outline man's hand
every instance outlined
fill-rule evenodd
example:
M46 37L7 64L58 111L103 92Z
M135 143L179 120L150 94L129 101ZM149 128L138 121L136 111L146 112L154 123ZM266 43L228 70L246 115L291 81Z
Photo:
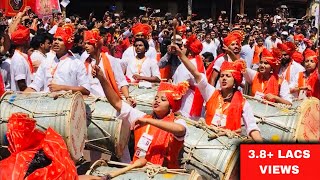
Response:
M51 83L48 85L50 92L55 92L59 91L64 90L62 85L54 84L55 83Z
M277 98L278 97L270 93L269 93L267 94L263 97L263 98L269 101L276 100Z
M129 96L130 97L126 97L126 100L133 108L136 107L137 103L136 104L136 100Z
M147 125L149 120L153 118L139 118L135 123L135 124L143 126L143 125Z
M96 65L92 67L92 76L98 78L100 80L101 80L106 77L104 76L103 72L99 66Z
M139 74L134 74L132 77L133 79L138 80L143 80L142 76L138 75Z

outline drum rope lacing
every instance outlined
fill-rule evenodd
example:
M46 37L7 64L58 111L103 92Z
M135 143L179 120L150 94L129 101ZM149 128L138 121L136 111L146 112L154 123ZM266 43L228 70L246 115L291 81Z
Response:
M190 163L195 162L201 163L201 165L207 168L212 172L215 170L223 174L225 174L224 172L211 163L203 160L204 159L195 154L195 149L199 149L198 145L201 139L205 134L209 134L208 138L215 136L216 140L220 142L223 146L226 149L230 149L232 145L229 144L218 138L222 135L226 136L230 139L235 138L241 140L239 141L244 141L248 140L248 137L242 136L237 133L230 130L224 129L219 127L211 126L210 126L206 124L204 119L200 118L198 121L194 121L182 116L178 116L177 118L179 118L184 119L187 123L196 127L204 130L203 134L201 136L196 143L195 143L189 147L185 145L184 149L187 154L187 157L182 158L182 164L183 162L185 169L188 162ZM207 149L210 149L210 146L206 146Z

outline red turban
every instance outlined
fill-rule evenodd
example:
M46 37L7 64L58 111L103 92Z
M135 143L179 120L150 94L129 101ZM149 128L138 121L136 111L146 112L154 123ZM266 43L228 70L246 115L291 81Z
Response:
M242 40L243 42L244 36L244 32L241 30L235 30L231 32L230 32L227 37L223 39L224 43L227 47L231 45L235 40L236 42L240 47L241 45Z
M27 43L30 39L30 29L24 26L20 25L18 25L17 30L12 33L11 35L11 39L15 45L22 45Z
M302 41L304 39L304 35L302 34L297 34L299 35L294 35L294 40L297 41Z
M318 60L316 52L314 52L314 51L310 49L306 49L304 52L304 54L305 60L309 58L313 58L313 59L317 64L318 62Z
M194 53L194 55L199 55L203 48L203 46L201 42L197 39L196 35L192 34L194 35L192 35L187 39L186 46L188 49Z
M291 42L288 42L284 43L279 43L277 44L277 48L281 50L281 51L285 51L287 54L291 56L294 52L295 52L296 48L295 44Z
M231 72L233 77L235 80L236 85L239 86L241 84L242 80L242 73L245 72L246 68L246 65L244 61L242 60L237 60L233 62L224 61L221 66L221 72L226 71L227 71Z
M84 34L84 42L88 42L90 44L95 45L99 40L100 42L101 38L100 33L98 29L93 29L89 31L85 31Z
M70 50L72 48L74 39L74 29L72 25L71 24L67 24L61 27L58 27L58 28L54 36L55 38L60 37L62 38L67 49Z
M280 64L279 59L280 58L275 57L274 52L275 54L276 49L273 49L273 50L271 53L268 49L264 48L261 54L261 57L267 61L268 63L272 68L273 69L274 69Z
M304 58L302 54L303 53L301 53L297 51L296 51L292 54L291 58L296 62L300 64L303 62Z
M139 23L135 25L132 28L132 32L134 36L140 33L141 33L145 36L147 36L151 33L152 29L151 26L150 26L146 24L143 24Z
M189 87L189 86L188 82L184 81L186 82L182 82L176 85L169 83L165 82L161 82L158 89L158 92L165 92L165 94L168 100L170 105L173 112L175 112L179 110L181 106L181 101L182 97L187 91Z
M75 166L70 156L66 146L61 136L49 127L46 132L35 129L36 125L36 121L28 117L28 114L19 113L15 113L9 116L7 137L9 142L9 148L11 155L7 158L1 161L0 162L0 169L2 170L0 174L0 179L4 180L19 179L31 180L32 179L74 179L78 177ZM51 161L49 165L41 168L35 168L33 173L28 171L31 162L32 162L36 155L41 149L45 156ZM26 178L22 178L27 172L31 173Z
M176 30L179 32L186 32L187 27L184 25L176 27Z

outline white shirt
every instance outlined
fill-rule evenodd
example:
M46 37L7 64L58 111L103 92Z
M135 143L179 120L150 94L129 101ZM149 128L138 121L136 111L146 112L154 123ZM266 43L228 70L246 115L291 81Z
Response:
M247 44L241 47L240 55L240 58L245 60L247 67L251 67L254 54L255 46L251 47L249 46L251 45Z
M199 53L202 54L206 52L211 52L213 55L215 59L217 56L217 51L219 44L220 43L215 43L212 39L210 43L205 42L207 41L202 42L203 48L201 52ZM219 42L218 39L217 42Z
M30 57L32 62L34 63L34 62L38 61L43 62L47 57L47 55L46 55L41 52L37 50L34 50Z
M296 74L299 74L299 72L304 72L305 70L305 68L301 65L298 63L294 61L292 61L292 65L290 67L290 79L288 83L289 83L289 87L291 88L295 88L296 85L298 81L298 78L296 78ZM287 66L285 67L281 67L279 72L279 76L284 79L285 79L287 70L288 70ZM295 98L297 94L294 94ZM290 64L289 62L288 66Z
M122 56L122 59L126 61L129 61L135 59L136 55L137 55L135 51L135 48L132 46L131 46L127 48L124 52ZM144 55L150 59L156 60L157 56L157 53L154 47L149 47L148 51Z
M124 75L121 68L119 61L115 58L107 53L105 53L107 57L109 60L118 88L121 89L121 87L128 85L128 84ZM92 75L92 66L89 66L88 73L88 77L89 75L91 89L90 92L92 95L97 96L105 97L105 94L99 80L97 78L93 78ZM100 62L98 66L100 67L104 74L105 75L103 60L100 57ZM93 66L96 62L97 61L93 59L91 63Z
M271 40L271 36L270 36L266 38L265 41L265 46L270 52L272 49L273 48L277 48L277 44L280 43L281 43L283 42L279 39L277 37L275 41Z
M245 102L242 113L242 119L245 126L248 137L251 131L256 130L260 131L256 123L252 109L250 105L246 100ZM201 81L197 84L195 84L199 89L206 103L207 102L208 102L216 90L213 86L208 83L205 77L205 75L201 75L203 76Z
M27 54L19 52L20 51L15 50L13 57L11 59L10 73L11 75L11 90L14 91L20 91L19 87L18 86L17 81L21 80L25 80L27 86L29 86L31 83L32 79L32 75L30 69L30 67L27 61Z
M1 63L0 68L1 73L4 83L5 90L11 90L10 84L11 82L11 75L10 71L11 61L8 57L6 60Z
M159 68L155 59L150 59L149 57L145 57L145 60L139 60L134 57L134 58L128 61L126 61L127 65L126 66L126 76L132 81L136 81L131 77L135 74L136 74L147 77L159 77L157 78L161 79ZM140 74L138 67L137 67L139 63L142 63L140 71Z
M280 86L280 91L279 93L280 97L290 102L291 104L293 100L292 98L292 95L290 94L290 90L288 82L284 79L283 80ZM244 77L249 84L252 84L252 82L254 78L258 72L249 68L246 68L246 73L244 73Z
M193 76L188 70L183 63L181 63L176 70L173 76L173 83L176 84L180 83L181 82L186 81L188 82L190 86L195 86L195 80ZM188 118L198 119L196 118L198 117L191 117L190 114L191 108L193 104L195 91L189 88L186 93L182 98L182 102L181 107L179 111L182 115ZM195 67L197 67L196 61L197 60L194 59L190 60Z
M51 82L59 85L76 86L81 86L85 88L90 91L90 86L89 79L86 72L84 63L77 59L73 56L67 54L59 59L56 56L52 58L47 58L40 66L37 71L35 75L34 81L28 86L39 92L43 88L45 92L49 92L48 86Z

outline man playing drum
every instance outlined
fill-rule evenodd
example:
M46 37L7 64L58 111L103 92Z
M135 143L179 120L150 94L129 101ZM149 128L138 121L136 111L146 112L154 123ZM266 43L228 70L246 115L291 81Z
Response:
M185 120L175 118L174 113L180 109L182 95L186 93L188 86L186 82L175 85L167 83L161 83L159 87L157 95L155 97L153 104L153 114L148 115L138 110L133 108L126 103L122 101L113 89L109 81L105 77L99 66L95 66L93 72L93 76L96 76L100 81L106 96L110 103L120 114L118 117L131 123L131 128L134 129L135 141L135 152L133 160L135 161L139 158L145 158L151 163L165 166L169 168L179 168L178 160L179 152L182 148L185 135L187 131Z
M241 126L242 118L246 129L247 134L256 141L262 141L259 128L257 127L250 104L245 100L238 88L242 81L242 73L245 69L245 62L240 60L233 62L223 62L220 69L220 84L221 90L216 90L212 85L208 83L204 75L198 71L196 67L191 63L185 55L184 55L179 47L175 45L176 52L184 64L194 77L196 81L196 85L199 89L203 97L206 102L206 114L205 119L207 124L216 126L224 128L240 133L241 131Z
M47 57L46 61L42 62L37 71L34 80L28 87L25 92L39 92L43 88L45 92L70 91L74 92L79 91L84 95L90 95L90 86L89 79L86 73L85 66L82 62L74 57L69 51L73 45L73 36L74 30L71 25L64 25L63 27L59 27L56 32L54 36L53 46L52 47L56 54L56 56L51 58Z
M85 31L84 34L85 49L89 56L85 61L86 71L89 77L91 87L90 91L92 95L104 97L105 96L101 85L98 79L93 77L91 72L92 70L92 66L97 65L101 68L103 72L106 76L114 89L120 97L119 89L125 97L128 102L134 107L136 103L129 95L128 84L124 75L121 68L119 61L110 55L106 52L102 52L102 39L97 28L89 31Z

